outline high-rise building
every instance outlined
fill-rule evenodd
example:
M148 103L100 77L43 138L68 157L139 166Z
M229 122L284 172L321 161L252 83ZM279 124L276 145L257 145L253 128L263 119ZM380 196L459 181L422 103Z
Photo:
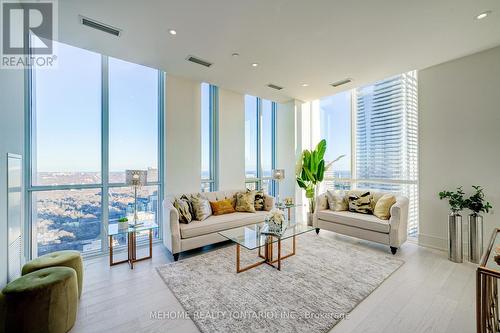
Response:
M357 187L385 190L402 193L410 198L409 231L411 235L413 227L416 233L418 214L418 188L416 184L418 177L418 141L417 96L417 77L416 70L383 80L356 90L356 171L357 179L373 181L360 182Z

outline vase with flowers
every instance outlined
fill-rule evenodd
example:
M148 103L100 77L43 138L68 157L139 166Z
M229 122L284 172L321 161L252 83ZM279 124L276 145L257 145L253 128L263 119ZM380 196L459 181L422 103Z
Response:
M272 209L265 219L265 228L263 233L271 234L279 236L286 230L288 221L285 218L284 214L281 210L277 209Z

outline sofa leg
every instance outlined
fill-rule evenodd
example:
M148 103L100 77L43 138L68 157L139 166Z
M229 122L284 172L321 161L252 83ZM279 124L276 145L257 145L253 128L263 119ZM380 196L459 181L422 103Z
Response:
M390 250L391 248L391 252L394 256L395 255L398 249L397 247L392 247L391 245Z
M319 234L320 228L315 228L316 234Z
M174 255L173 253L173 257L174 261L178 261L179 257L179 253L175 253Z

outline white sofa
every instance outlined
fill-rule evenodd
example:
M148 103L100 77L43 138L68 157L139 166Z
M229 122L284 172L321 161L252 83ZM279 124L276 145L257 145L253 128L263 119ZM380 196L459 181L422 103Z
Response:
M264 211L256 211L255 213L239 212L216 216L212 215L202 221L193 221L188 224L179 222L179 215L177 209L172 205L176 198L180 198L182 195L166 196L163 202L163 216L164 220L163 237L163 242L165 246L172 254L176 262L180 253L184 251L227 240L226 238L218 234L219 231L225 230L247 225L264 222L265 217L274 206L274 197L266 195L264 197ZM240 190L234 190L230 191L223 191L200 193L210 201L218 201L233 197ZM189 197L194 194L185 194Z
M323 193L316 198L316 210L313 216L313 225L316 229L317 234L322 229L323 229L358 238L376 242L390 246L392 254L395 254L397 250L407 239L407 225L409 201L407 197L396 195L396 203L391 207L390 212L391 216L389 220L382 220L373 215L364 214L347 211L333 211L329 209L326 193ZM386 193L367 190L357 190L355 191L348 191L348 193L360 194L369 191L373 196L375 202Z

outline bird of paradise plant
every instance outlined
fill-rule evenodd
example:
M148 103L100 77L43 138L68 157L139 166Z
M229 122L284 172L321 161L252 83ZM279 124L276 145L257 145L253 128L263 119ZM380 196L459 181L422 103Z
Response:
M325 155L327 144L325 138L319 142L314 150L304 150L301 155L298 161L296 171L296 180L299 187L305 190L307 198L309 202L309 211L311 215L315 210L315 198L320 185L324 178L325 171L326 171L336 162L346 155L342 155L325 165L324 155Z

